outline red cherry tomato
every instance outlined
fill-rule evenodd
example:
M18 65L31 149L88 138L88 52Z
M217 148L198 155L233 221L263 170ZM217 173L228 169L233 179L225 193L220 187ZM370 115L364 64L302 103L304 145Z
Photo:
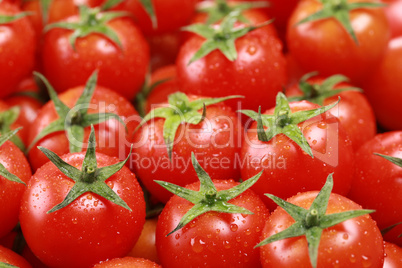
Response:
M389 22L389 26L391 31L391 38L402 36L402 15L401 17L402 11L402 1L400 0L392 0L385 9L385 12Z
M25 268L32 268L32 266L22 257L16 253L11 250L6 248L2 246L0 246L0 266L2 262L10 265L13 265L14 267ZM7 267L9 266L5 266L3 267Z
M262 229L268 216L268 211L259 197L252 190L247 190L239 196L229 201L229 203L246 208L255 214L251 215L235 214L226 213L210 212L200 215L181 229L170 235L165 236L174 229L186 212L195 205L186 200L177 196L173 196L166 205L159 217L156 233L156 244L162 267L260 267L259 250L253 248L259 241ZM230 180L215 181L211 175L214 185L218 191L232 188L239 183ZM198 190L200 183L198 182L186 186L187 189Z
M383 158L373 153L377 153L394 157L402 158L402 131L397 131L379 134L362 146L356 153L356 170L349 197L356 202L362 205L365 208L374 209L377 211L371 215L377 222L380 230L402 221L402 208L400 204L402 193L402 186L400 182L402 175L402 168ZM402 226L398 226L392 233L386 235L388 241L402 246L402 239L397 236L402 233Z
M393 244L386 242L384 243L385 247L385 253L384 264L383 268L395 268L402 267L402 248L399 247Z
M109 260L96 265L92 268L113 268L117 267L122 268L161 268L161 266L151 261L146 259L129 257L125 257L123 258L118 258Z

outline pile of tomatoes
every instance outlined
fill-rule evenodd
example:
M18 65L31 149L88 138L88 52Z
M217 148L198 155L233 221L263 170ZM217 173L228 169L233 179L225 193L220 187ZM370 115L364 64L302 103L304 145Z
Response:
M402 0L34 0L0 0L0 267L96 267L402 267Z

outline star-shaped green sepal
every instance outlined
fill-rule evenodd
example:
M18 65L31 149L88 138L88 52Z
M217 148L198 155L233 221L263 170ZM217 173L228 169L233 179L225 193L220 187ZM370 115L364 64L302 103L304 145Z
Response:
M20 107L16 106L2 112L0 112L0 134L3 133L9 132L11 130L11 126L18 118L20 114ZM24 152L25 150L25 146L21 139L17 136L13 135L10 139L20 150Z
M358 9L377 8L387 6L383 3L363 2L357 2L349 3L348 0L317 0L323 4L323 8L317 12L299 21L296 25L299 25L308 22L316 21L331 18L333 18L338 21L352 38L357 45L358 41L355 32L352 27L350 19L350 11Z
M52 133L60 131L65 131L69 141L69 149L71 153L82 151L82 144L84 136L84 129L92 125L96 125L111 119L115 119L125 126L124 122L117 114L111 113L88 114L89 105L96 87L98 73L96 70L88 80L82 94L75 104L71 109L64 104L58 97L56 92L46 78L42 75L35 72L34 74L43 81L47 88L51 99L53 102L59 118L48 125L39 133L28 147L28 151L40 140Z
M5 168L3 164L0 163L0 176L1 176L10 181L20 183L26 185L22 180L15 175L11 173ZM18 128L18 129L4 133L0 136L0 148L7 140L11 140L11 138L22 128Z
M234 11L240 11L240 13L247 10L255 8L259 8L268 7L270 3L261 1L262 2L234 2L228 3L227 0L218 0L214 1L207 1L198 3L197 11L201 13L207 13L207 19L206 24L210 25L218 22L228 15ZM239 21L247 23L249 21L245 17L240 14L238 18Z
M95 148L96 148L96 142L94 129L91 125L91 131L88 142L88 146L81 170L74 167L64 161L55 153L43 147L38 147L61 172L75 182L74 186L70 190L62 203L58 204L46 213L52 213L67 206L83 194L89 192L95 193L116 204L131 211L131 208L107 185L105 181L117 172L122 169L125 164L128 160L131 154L131 149L129 156L122 162L109 166L98 168L97 164Z
M267 25L274 20L271 20L256 26L250 26L234 27L234 24L239 20L240 12L241 11L237 10L230 13L225 17L219 25L194 24L184 27L183 30L193 32L207 39L205 41L201 46L199 50L193 55L188 64L190 64L204 57L213 51L217 49L223 53L229 61L236 61L238 54L235 45L235 41L239 38L254 30Z
M103 35L111 41L121 49L122 49L122 45L118 36L114 30L107 25L108 22L112 20L120 17L129 16L129 13L125 12L111 11L106 12L101 8L90 8L84 4L79 7L79 14L80 18L78 22L71 22L63 21L57 22L47 25L44 29L45 32L50 30L54 28L61 28L71 30L73 31L69 38L69 42L73 49L76 50L75 45L77 38L82 38L89 35L94 33Z
M334 75L326 79L320 84L315 84L307 81L311 78L319 74L316 72L312 72L303 76L300 80L298 85L303 94L304 95L299 96L289 97L288 100L289 102L305 100L321 105L323 105L325 99L339 94L345 91L355 91L362 92L361 88L353 87L342 87L335 89L333 88L340 83L349 82L349 78L345 76L341 75Z
M136 131L148 121L154 118L165 118L163 133L164 140L167 147L168 155L169 159L171 159L173 146L176 133L178 128L182 123L186 123L194 125L197 125L202 122L206 115L206 106L216 104L234 98L242 98L242 96L237 96L237 95L219 98L201 98L190 102L188 98L184 93L178 92L168 95L168 100L169 106L157 108L152 110L145 116L140 124L135 131ZM203 108L203 112L201 115L198 111Z
M197 217L207 212L212 211L224 213L230 213L253 214L252 212L244 208L229 203L227 202L238 196L256 183L262 174L262 171L253 177L230 189L226 190L218 191L209 176L199 164L195 157L193 151L191 155L192 164L200 181L200 190L196 191L190 190L171 183L155 180L155 182L174 194L189 201L195 205L184 215L175 229L170 232L167 236L182 228L187 224Z
M307 240L310 260L313 267L317 267L318 250L321 236L323 230L336 225L350 219L354 218L374 212L374 210L353 210L330 214L325 214L326 212L330 196L333 186L333 177L330 173L325 184L314 200L309 209L305 209L288 202L280 198L270 194L264 194L269 198L286 211L296 222L288 228L265 239L256 246L257 247L263 246L276 241L294 237L305 236Z
M268 142L275 136L282 133L299 145L302 150L312 157L314 157L312 150L301 130L299 129L298 124L324 113L331 109L339 103L339 101L332 104L315 109L305 111L291 112L288 100L283 93L279 92L276 98L276 106L273 115L269 115L261 114L261 109L260 107L258 113L251 110L241 110L242 113L257 121L257 132L259 141ZM264 127L268 127L267 131L264 130Z

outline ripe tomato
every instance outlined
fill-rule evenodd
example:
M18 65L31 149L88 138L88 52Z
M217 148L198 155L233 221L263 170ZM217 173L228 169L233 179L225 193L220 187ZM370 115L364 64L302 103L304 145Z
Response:
M219 103L206 107L206 112L204 120L197 124L181 123L178 127L174 138L171 159L169 157L165 140L165 136L164 125L169 122L163 118L155 118L149 121L140 128L134 135L134 145L130 169L132 168L145 186L155 198L164 203L168 201L172 194L158 185L154 181L155 178L160 178L167 182L171 182L180 186L184 186L197 181L197 176L193 169L189 166L192 152L194 152L204 168L212 177L226 179L239 179L239 168L236 162L236 156L240 148L239 143L242 133L242 127L236 115L231 108L224 104ZM191 96L190 100L196 100L202 98L198 96ZM201 115L201 109L198 114Z
M11 22L0 24L0 49L1 53L0 62L0 79L2 82L0 93L0 97L3 98L11 94L21 80L32 72L34 65L36 44L34 40L35 36L34 31L30 23L28 18L25 16ZM4 1L0 3L0 16L15 16L21 12L17 6Z
M233 109L238 110L240 101L242 109L257 109L261 104L263 109L267 109L273 106L275 102L275 97L278 92L282 90L282 86L286 84L286 76L285 59L282 53L282 45L279 39L268 30L261 28L250 32L234 41L237 53L237 59L231 62L220 50L215 50L204 57L190 64L190 60L201 47L206 39L200 36L194 36L187 40L181 48L176 62L177 68L177 73L180 86L185 93L212 97L229 95L230 94L238 94L246 97L241 100L232 100L227 102ZM247 25L242 23L236 23L234 29L238 27L247 27Z
M268 216L268 211L259 197L252 190L247 190L239 196L229 201L229 203L246 208L255 214L250 215L212 212L204 213L196 218L179 230L169 236L165 236L173 230L182 218L194 205L190 202L178 196L173 196L168 202L159 217L156 232L156 244L159 258L163 267L257 267L260 267L259 250L253 248L259 241L262 229ZM239 184L231 180L212 180L215 186L218 191L229 189ZM186 189L198 190L201 183L197 182L186 186Z
M402 129L402 119L400 115L402 114L402 107L400 104L402 101L402 77L399 75L402 71L402 61L400 60L402 57L402 35L401 37L395 38L390 41L385 55L380 64L376 65L371 76L366 81L364 86L365 92L374 109L377 121L383 128L390 130L398 130Z
M171 65L158 69L152 73L150 81L150 86L153 87L152 91L149 94L146 99L146 104L145 109L147 113L149 112L159 104L166 103L167 99L168 99L168 95L175 93L173 92L181 91L178 84L176 66L174 65ZM159 82L164 81L163 84ZM156 85L154 88L152 85Z
M402 248L399 247L391 243L386 242L384 243L385 247L385 253L384 264L383 268L395 268L402 267Z
M22 257L16 253L11 250L6 248L2 246L0 246L0 266L4 267L8 267L10 266L3 266L4 263L11 265L14 265L10 267L26 268L32 268L32 266Z
M384 258L384 248L381 234L374 220L368 215L358 217L348 220L323 230L319 245L317 267L382 267ZM292 268L311 267L311 263L309 257L307 242L305 236L300 236L273 242L261 247L261 261L264 267L287 267ZM262 232L262 237L267 238L290 227L296 221L283 209L278 207L270 216ZM328 206L326 210L326 215L352 210L362 209L359 205L344 197L336 194L331 194L329 200ZM318 192L304 192L292 197L286 201L303 208L309 209Z
M394 0L386 7L385 8L385 12L388 19L391 32L391 38L402 36L402 15L401 17L402 11L402 1L400 0Z
M88 5L92 7L99 5L103 0L53 0L47 1L33 0L31 1L24 1L22 5L22 9L27 12L31 12L29 18L37 36L38 41L41 39L43 28L45 24L51 23L62 20L68 17L78 14L78 6L83 4ZM48 9L48 13L44 22L44 18L42 12L41 1L42 5L46 5L45 1L46 2L50 2Z
M297 144L287 136L281 133L277 135L267 142L258 140L257 122L253 122L247 132L242 143L240 158L242 162L241 173L241 178L249 178L261 171L265 170L260 179L251 189L258 193L269 209L273 210L277 205L263 196L267 192L282 198L287 198L301 191L318 190L324 185L325 179L328 174L334 172L334 192L344 195L349 192L353 176L354 160L354 153L351 142L340 124L338 119L328 113L317 116L298 125L312 150L314 158L309 155ZM306 101L288 103L292 112L311 110L321 106ZM274 109L265 112L264 114L274 114Z
M89 104L88 113L91 114L114 113L121 117L126 124L127 128L127 132L122 124L114 119L95 125L96 133L96 137L99 143L99 147L98 152L124 159L131 140L130 132L131 134L138 124L139 118L131 103L118 94L104 87L97 86ZM69 141L65 132L60 131L48 135L37 142L35 146L31 149L28 154L32 168L36 170L48 161L46 157L36 146L42 146L51 150L60 155L65 154L69 152ZM50 101L42 107L36 119L30 129L29 143L30 145L37 135L47 126L59 118L54 106L53 101ZM70 108L74 107L85 87L78 87L69 90L59 95L60 100ZM88 138L90 131L90 127L85 128L84 141Z
M151 71L157 70L159 68L163 67L167 65L174 64L180 49L182 40L181 39L181 32L177 31L173 31L175 32L170 32L163 34L148 36L146 38L150 47L151 56L150 63L150 67Z
M33 175L22 198L20 213L20 223L25 238L28 245L33 252L42 262L51 267L91 267L97 263L108 259L125 256L132 248L140 235L145 219L145 204L143 194L134 174L129 171L124 165L121 170L110 177L104 182L130 207L132 211L117 205L93 192L85 192L67 206L51 213L46 213L65 199L67 194L77 183L65 175L52 163L48 162ZM63 155L62 160L80 170L83 164L85 154L81 153ZM118 163L118 159L101 154L95 153L98 169ZM89 167L84 169L90 171Z
M157 218L153 218L151 219L147 219L145 223L141 234L137 242L132 250L128 254L128 256L139 258L143 258L154 262L159 264L155 242L155 235L157 223Z
M319 1L313 0L301 0L289 20L287 35L287 39L289 51L304 70L305 72L318 71L321 75L328 76L336 74L343 74L350 78L354 83L361 82L365 79L375 65L379 63L384 53L390 35L389 30L388 23L383 10L379 8L375 9L360 8L349 11L350 15L350 22L357 38L357 42L355 42L345 29L340 22L332 18L309 22L297 25L297 23L323 8L323 4ZM349 4L360 2L360 0L347 0ZM341 3L340 1L326 2L331 3ZM369 4L375 0L368 0Z
M156 18L157 26L155 29L153 26L150 15L146 12L140 0L126 0L115 8L115 9L128 11L132 13L135 19L136 23L146 35L152 35L161 34L174 31L187 24L195 10L196 0L188 0L184 1L180 0L151 0Z
M99 85L110 88L126 98L131 100L140 89L144 81L148 66L149 60L149 48L147 43L139 29L130 18L120 18L122 17L107 21L106 26L116 33L121 43L120 47L102 34L92 33L75 41L75 51L68 40L74 31L58 28L54 28L45 33L44 42L41 52L42 57L43 69L45 75L59 93L73 87L83 85L94 70L99 69ZM68 22L77 22L81 20L77 15L64 20ZM98 17L103 17L100 13Z
M402 221L402 208L400 204L402 193L402 187L400 180L402 173L402 168L396 165L380 156L373 154L377 153L393 157L402 158L402 131L397 131L379 134L362 146L356 153L356 170L349 197L356 202L360 204L365 208L375 209L377 211L371 215L377 222L380 230ZM399 233L393 233L394 237L387 235L387 239L391 242L402 246L402 239L397 236L402 233L402 225L395 228Z
M352 142L354 150L356 150L367 141L373 138L376 133L376 122L373 109L364 94L358 91L354 91L351 84L346 82L348 78L340 79L334 84L329 87L324 84L325 88L320 89L324 82L325 81L329 82L334 76L326 79L322 77L316 77L310 78L306 81L301 81L302 83L306 82L311 85L312 93L310 97L306 96L302 98L322 105L328 105L337 101L340 96L341 100L337 107L328 111L333 115L339 118L341 124ZM295 84L285 90L287 97L304 96L300 87L302 84ZM329 92L335 90L343 89L343 88L347 88L351 89L332 96L324 97ZM320 96L323 99L319 99ZM328 89L331 91L326 91Z
M123 258L118 258L109 260L95 265L93 268L113 268L117 267L122 268L161 268L161 266L151 261L146 259L129 257L125 257Z
M21 197L26 187L24 184L11 181L0 175L0 212L2 216L0 223L0 238L6 235L14 228L18 221L18 215ZM7 140L0 148L0 162L10 173L15 175L26 184L31 177L32 173L29 164L22 151L11 142Z

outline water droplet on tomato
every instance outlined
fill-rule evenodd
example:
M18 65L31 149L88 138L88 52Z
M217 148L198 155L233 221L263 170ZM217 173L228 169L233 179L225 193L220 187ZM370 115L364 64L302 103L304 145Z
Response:
M231 231L236 232L238 229L238 225L234 224L231 224L230 227Z

